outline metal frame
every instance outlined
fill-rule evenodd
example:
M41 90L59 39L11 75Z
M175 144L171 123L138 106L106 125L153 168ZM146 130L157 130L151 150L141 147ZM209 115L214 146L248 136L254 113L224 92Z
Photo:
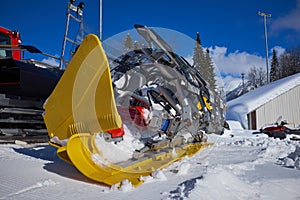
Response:
M68 37L68 32L69 28L70 18L74 19L76 21L81 24L83 23L83 12L81 7L79 6L74 5L72 1L70 1L69 3L68 1L67 17L63 42L62 47L61 55L60 60L60 66L59 64L60 69L63 69L63 64L66 65L65 57L65 53L66 43L68 41L74 44L79 45L77 42L69 38ZM72 12L76 13L76 16L72 14Z

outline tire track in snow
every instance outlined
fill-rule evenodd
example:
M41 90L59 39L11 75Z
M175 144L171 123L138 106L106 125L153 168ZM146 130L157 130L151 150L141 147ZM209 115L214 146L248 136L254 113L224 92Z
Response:
M1 197L0 198L2 200L3 198L3 200L5 199L14 197L27 192L37 189L50 186L53 186L59 183L53 181L50 179L48 180L46 180L38 182L36 184L29 186L17 191L6 195L7 196Z

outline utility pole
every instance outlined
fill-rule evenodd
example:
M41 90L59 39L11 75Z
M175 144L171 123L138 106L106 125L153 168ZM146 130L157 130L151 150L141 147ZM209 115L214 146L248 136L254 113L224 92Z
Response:
M102 40L102 19L103 21L102 16L102 0L99 0L99 38L101 42Z
M245 73L241 73L242 79L242 94L246 93L245 92L245 88L244 77Z
M268 68L268 49L267 34L266 19L266 17L271 17L271 14L266 13L259 11L258 10L257 14L264 17L264 34L265 40L266 56L266 60L267 76L267 83L270 83L269 66Z

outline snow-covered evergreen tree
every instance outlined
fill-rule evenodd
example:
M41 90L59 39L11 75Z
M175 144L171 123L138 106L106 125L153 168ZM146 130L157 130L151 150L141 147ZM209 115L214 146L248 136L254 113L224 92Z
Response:
M139 49L139 45L138 41L134 41L133 45L133 49L136 50L138 50Z
M202 74L204 78L206 77L206 73L204 68L205 58L202 45L201 44L200 35L197 31L196 38L196 42L194 50L193 59L194 67Z
M132 39L129 33L128 33L125 39L124 46L125 44L125 51L128 51L133 49L132 40Z
M207 81L209 84L209 86L212 91L216 91L216 84L214 68L212 60L209 53L210 53L208 48L207 50L206 48L205 61L204 65L204 69L206 72L206 77L205 77Z
M212 108L211 113L211 120L208 128L208 132L214 132L218 133L222 132L224 121L224 111L225 107L223 99L219 96L216 86L214 67L212 60L210 56L210 53L208 49L207 49L205 53L201 44L200 35L198 32L196 35L196 42L194 50L193 58L194 66L200 73L208 84L208 87L210 91L210 103Z
M273 52L271 64L270 75L270 82L271 82L275 81L279 79L279 63L275 49L273 49L273 51L271 52Z
M213 63L212 61L209 53L210 53L208 49L207 48L205 53L201 44L200 35L197 31L196 38L196 42L194 50L193 59L193 63L195 68L201 73L203 77L207 82L209 84L209 88L211 91L215 91L216 87L216 83L214 69Z

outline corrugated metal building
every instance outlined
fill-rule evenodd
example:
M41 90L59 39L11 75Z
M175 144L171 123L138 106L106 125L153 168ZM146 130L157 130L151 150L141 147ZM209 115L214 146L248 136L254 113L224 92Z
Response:
M281 116L283 120L287 120L291 127L296 127L300 125L300 73L289 77L276 81L243 95L238 98L228 102L228 112L226 118L228 120L236 120L241 122L242 126L246 129L251 129L255 130L260 128L264 125L276 122L277 119Z
M298 126L300 123L300 85L299 85L269 101L247 114L248 124L248 129L259 129L261 126L275 122L277 118L281 116L283 120L287 120L288 123L293 126Z

